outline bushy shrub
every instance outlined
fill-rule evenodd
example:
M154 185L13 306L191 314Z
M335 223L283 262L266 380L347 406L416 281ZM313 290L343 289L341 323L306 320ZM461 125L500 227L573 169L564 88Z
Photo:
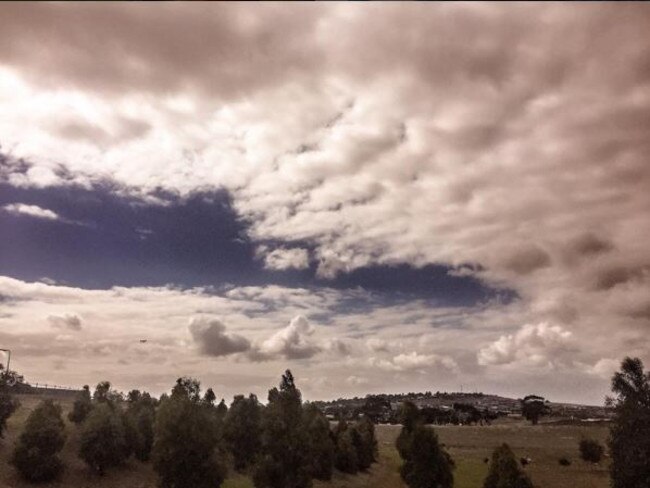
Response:
M597 463L601 461L604 452L604 448L601 444L596 441L592 439L582 439L579 444L580 455L582 459L588 462Z
M359 437L356 444L359 469L363 471L367 470L376 461L377 455L377 442L375 434L375 427L373 422L368 417L364 416L360 420L355 427Z
M103 402L94 406L82 426L79 455L87 464L102 476L107 468L122 464L128 457L133 448L127 443L126 432L123 416L119 410L107 403Z
M212 410L214 406L201 400L199 382L190 378L180 378L172 391L172 395L161 402L157 412L154 427L154 442L152 454L153 466L159 477L161 488L217 488L222 484L226 474L225 466L219 456L219 443L218 430Z
M495 449L492 455L489 471L482 488L533 488L532 482L519 466L513 452L508 445L504 443L503 445Z
M410 428L404 426L397 441L397 448L404 462L400 468L400 474L405 483L411 488L452 488L454 463L450 456L443 447L439 444L437 436L432 428L425 426L418 422Z
M4 438L4 433L6 429L7 421L20 405L18 401L11 395L10 388L5 381L4 376L0 376L0 438ZM3 371L0 368L0 373Z
M31 482L42 482L51 481L57 478L63 469L63 465L57 453L63 448L65 440L64 424L61 407L50 400L46 400L37 406L29 415L12 456L11 462L17 469L24 479Z
M561 466L569 466L571 465L571 461L568 458L564 457L560 457L558 461Z
M359 468L359 464L357 448L355 445L355 438L359 435L354 428L348 425L345 421L340 421L335 432L336 443L335 458L335 467L340 471L350 474L354 474L358 472Z
M75 424L79 424L84 421L92 409L92 406L90 390L88 385L84 385L82 390L74 401L72 410L68 413L68 419Z

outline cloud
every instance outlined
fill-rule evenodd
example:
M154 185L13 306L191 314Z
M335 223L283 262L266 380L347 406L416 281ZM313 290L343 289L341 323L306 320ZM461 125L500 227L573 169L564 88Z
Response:
M31 205L19 203L14 204L7 204L2 207L5 211L14 215L23 215L46 220L60 220L60 216L51 210L42 208L36 205Z
M435 354L422 354L412 350L411 352L398 354L389 360L372 358L371 363L377 367L386 371L399 372L418 371L422 372L434 369L442 369L451 372L458 372L458 364L451 358L447 356L442 356Z
M298 248L279 248L269 251L267 246L260 246L257 251L257 255L264 258L264 267L271 270L305 269L309 267L309 254L306 249Z
M188 327L194 341L197 345L201 353L210 356L219 357L249 351L251 347L251 343L245 338L241 336L226 332L226 326L218 320L201 317L199 318L192 318Z
M375 338L370 338L372 339L367 340L366 344L371 351L378 352L388 352L390 349L388 342L384 340Z
M80 331L82 328L82 321L79 316L72 314L67 314L62 316L50 315L47 317L47 321L49 322L52 327L62 329L67 329L75 331Z
M501 336L498 340L478 351L478 362L482 365L505 365L517 362L526 362L542 366L565 362L567 353L571 353L575 346L572 340L572 333L559 326L546 323L526 324L514 334Z
M343 356L349 356L352 352L352 350L349 343L336 338L328 340L325 344L325 349L338 355Z
M547 365L554 343L544 333L563 344L562 333L571 333L584 364L634 353L647 357L650 283L648 143L650 19L645 4L591 4L509 5L493 4L371 4L267 5L252 12L244 4L218 4L199 11L183 4L168 4L151 15L136 4L71 7L64 4L2 4L0 10L0 97L0 136L16 157L0 163L0 178L7 184L23 188L111 181L121 190L154 197L161 190L184 196L205 188L226 188L255 245L274 241L280 250L294 250L297 242L307 242L319 277L329 278L374 264L445 265L486 283L514 291L518 300L506 308L496 301L479 310L434 312L432 304L413 303L400 308L373 304L365 314L335 310L342 297L332 291L244 286L211 298L204 291L124 290L71 292L69 288L29 289L42 300L40 314L64 314L69 300L98 301L103 311L118 302L138 317L136 294L182 317L182 329L197 307L217 311L231 327L253 327L250 342L261 345L268 333L258 320L281 322L285 316L326 313L341 335L377 336L390 343L412 340L401 352L431 353L411 346L434 329L437 347L455 348L453 356L479 358L482 368L524 361L512 345L519 341ZM278 253L278 267L299 262ZM417 311L422 319L404 325L404 317ZM503 382L516 384L517 373L509 371ZM503 332L525 324L526 334ZM232 303L245 303L245 313Z
M321 347L312 342L309 337L314 334L314 329L303 315L298 315L291 320L288 326L280 330L264 341L256 348L252 352L251 357L256 360L265 360L277 358L294 359L306 359L312 357L321 351Z

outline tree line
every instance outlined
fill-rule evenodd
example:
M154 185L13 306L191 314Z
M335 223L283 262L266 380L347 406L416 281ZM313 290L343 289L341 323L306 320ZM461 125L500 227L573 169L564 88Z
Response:
M354 423L340 422L332 429L328 419L315 405L303 402L292 373L287 369L279 386L269 391L267 404L263 405L254 394L235 396L229 408L223 400L218 404L211 388L202 393L199 381L188 377L179 378L170 393L156 399L147 393L134 390L125 395L115 391L107 381L99 383L92 394L89 387L85 386L74 403L67 419L79 428L79 457L100 477L133 457L142 462L151 462L162 488L215 488L222 484L230 467L239 472L250 474L256 488L309 488L313 479L330 480L335 469L352 474L367 470L377 460L377 445L374 422L365 417ZM44 400L29 414L10 461L25 479L32 482L56 480L65 468L59 454L65 444L66 430L61 407L50 400ZM11 415L17 406L7 389L0 386L0 420ZM3 403L3 394L9 401ZM5 403L12 408L3 409Z

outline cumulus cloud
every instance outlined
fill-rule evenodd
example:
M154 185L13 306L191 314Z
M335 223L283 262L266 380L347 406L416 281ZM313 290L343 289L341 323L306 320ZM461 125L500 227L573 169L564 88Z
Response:
M546 323L526 324L514 334L503 335L496 341L482 349L478 353L478 362L482 365L505 365L521 361L543 366L549 364L560 363L566 360L566 354L571 352L576 347L572 342L572 333L557 325L551 325Z
M59 220L60 216L52 210L42 208L36 205L31 205L19 203L14 204L8 204L2 207L6 212L16 215L24 215L36 218L48 220Z
M82 322L79 316L72 314L67 314L62 316L52 315L48 316L47 320L52 327L62 329L67 329L75 331L80 331L82 328Z
M257 251L257 255L263 258L265 268L274 270L305 269L309 267L309 254L306 249L298 248L280 248L269 250L267 246L260 246Z
M223 323L215 319L210 319L203 317L196 317L191 319L190 323L188 327L193 339L202 354L217 357L240 353L250 350L251 344L245 337L227 332L226 327Z
M441 369L451 372L457 372L459 368L457 362L450 357L433 354L425 354L414 351L410 351L412 352L399 354L390 359L383 359L371 358L370 361L373 366L389 372L401 372L416 371L423 372L430 371L434 369Z
M633 352L647 358L650 283L648 143L650 23L647 4L572 4L508 5L494 4L371 4L267 5L253 12L242 4L214 4L198 11L184 4L167 4L141 23L144 7L133 4L90 6L2 4L0 11L0 91L0 137L16 156L16 162L0 164L1 181L20 187L76 184L112 180L134 192L150 196L161 189L185 195L206 187L227 189L240 216L248 222L251 241L279 243L268 264L275 269L298 269L306 263L295 242L308 242L319 277L329 278L372 264L443 264L488 283L514 290L519 300L510 309L489 303L489 310L450 313L446 321L427 312L410 330L414 337L429 331L427 321L436 325L447 346L461 343L465 353L477 357L474 344L485 344L477 358L484 367L524 360L513 345L519 341L543 362L567 332L590 354L584 364ZM247 302L250 315L286 307L288 316L322 311L338 299L335 293L270 287L234 288L220 299ZM390 343L401 335L390 330L402 326L404 309L381 307L371 313L342 315L337 322L344 333L380 334L367 323L373 319ZM503 328L529 323L522 331L504 335ZM251 342L263 344L265 335L257 329ZM38 293L69 295L62 287ZM193 299L218 309L200 294ZM51 129L67 113L59 131ZM448 324L464 329L455 336Z
M388 352L390 348L388 342L384 340L376 338L372 338L367 340L366 344L368 348L372 351L377 352Z
M305 359L310 358L321 351L321 347L314 343L310 338L313 334L315 330L304 316L298 315L292 319L286 327L278 331L251 351L251 357L255 360L264 360L281 358L290 359Z

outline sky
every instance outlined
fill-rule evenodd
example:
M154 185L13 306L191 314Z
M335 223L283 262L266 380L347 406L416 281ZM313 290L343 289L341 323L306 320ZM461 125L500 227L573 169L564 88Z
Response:
M535 392L555 401L602 404L618 364L626 356L650 357L650 5L593 3L322 3L270 4L10 3L0 4L0 347L12 349L12 366L32 382L78 386L108 379L119 389L142 388L157 394L169 389L177 377L191 374L222 397L253 392L264 398L286 367L292 370L305 398L312 400L411 391L480 391L519 397Z

